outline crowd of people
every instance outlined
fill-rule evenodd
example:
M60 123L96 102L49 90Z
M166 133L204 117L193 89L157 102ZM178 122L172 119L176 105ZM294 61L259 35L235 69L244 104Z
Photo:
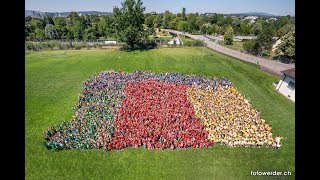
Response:
M194 114L193 108L187 98L186 89L190 86L176 83L168 83L151 80L145 80L147 81L135 82L127 82L125 89L125 93L126 97L121 105L119 109L117 118L115 122L115 134L109 144L109 149L120 149L129 146L143 146L147 148L160 148L162 149L169 148L206 147L214 143L208 139L208 131L205 130L203 124L200 119L196 118Z
M250 104L249 100L244 97L234 86L221 86L215 87L209 86L205 88L193 86L187 90L188 97L192 104L193 104L196 116L201 119L209 132L209 139L214 140L215 143L221 143L231 147L238 146L259 146L268 146L274 148L280 148L281 144L281 137L272 138L272 128L265 120L260 117L260 113Z
M131 146L143 146L147 148L171 148L206 147L215 143L221 143L231 146L264 146L281 147L280 137L272 138L271 128L264 120L260 118L259 114L241 94L236 90L227 78L207 78L195 75L186 75L175 73L167 73L157 74L149 72L137 71L132 73L109 71L105 71L92 77L83 84L83 92L79 95L75 114L70 121L51 127L45 133L45 146L49 149L69 149L73 148L82 149L119 149Z
M82 149L87 149L100 148L107 149L109 141L110 141L114 132L114 121L118 108L125 96L123 90L125 85L120 83L109 82L109 85L103 88L96 84L92 85L90 80L84 84L85 91L79 95L75 114L70 122L64 122L59 125L51 127L48 131L45 132L45 137L46 141L45 144L48 149L69 149L73 148Z

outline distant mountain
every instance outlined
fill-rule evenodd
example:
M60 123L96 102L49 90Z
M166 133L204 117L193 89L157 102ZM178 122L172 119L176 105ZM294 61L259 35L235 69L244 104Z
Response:
M71 13L69 12L45 12L29 10L25 10L25 17L29 16L33 17L42 18L45 16L54 17L60 17L58 16L64 17L69 15ZM84 15L88 14L89 15L93 14L100 15L112 15L112 13L111 12L107 12L91 11L78 11L77 13L80 15Z
M235 16L251 16L266 17L278 17L278 15L274 15L266 13L260 12L249 12L245 13L234 13L226 14L224 15Z

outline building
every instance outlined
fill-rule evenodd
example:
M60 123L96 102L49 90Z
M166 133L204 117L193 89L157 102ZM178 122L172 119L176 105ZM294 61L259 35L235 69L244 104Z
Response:
M295 68L291 68L293 69L288 69L280 72L284 73L283 74L280 81L278 83L276 89L277 90L282 94L289 98L291 100L295 102Z
M250 24L253 24L256 20L258 17L256 16L248 16L243 19L246 20L246 19L250 20Z

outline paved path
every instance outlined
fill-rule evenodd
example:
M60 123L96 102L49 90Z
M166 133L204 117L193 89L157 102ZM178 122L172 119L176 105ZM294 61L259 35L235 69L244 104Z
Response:
M193 35L186 33L185 34L181 32L173 30L168 29L164 29L167 31L172 33L181 35L185 35L191 38L199 40L203 40L207 47L222 53L242 60L256 64L259 63L261 69L273 74L279 75L280 76L282 75L281 71L292 68L296 67L295 66L294 64L286 64L276 61L269 60L241 52L227 48L216 43L212 41L208 38L202 35Z

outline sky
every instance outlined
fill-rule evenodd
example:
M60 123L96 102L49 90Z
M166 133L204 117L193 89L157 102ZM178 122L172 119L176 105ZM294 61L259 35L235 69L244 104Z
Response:
M168 10L171 12L176 13L181 12L182 7L186 8L187 13L196 13L194 12L204 13L208 12L215 13L237 13L256 12L260 12L267 13L275 15L288 15L295 16L295 0L142 0L143 4L146 8L146 12L150 12L154 11L159 13ZM25 10L31 10L49 12L58 12L81 11L95 11L112 12L113 7L116 6L120 7L123 0L25 0Z

